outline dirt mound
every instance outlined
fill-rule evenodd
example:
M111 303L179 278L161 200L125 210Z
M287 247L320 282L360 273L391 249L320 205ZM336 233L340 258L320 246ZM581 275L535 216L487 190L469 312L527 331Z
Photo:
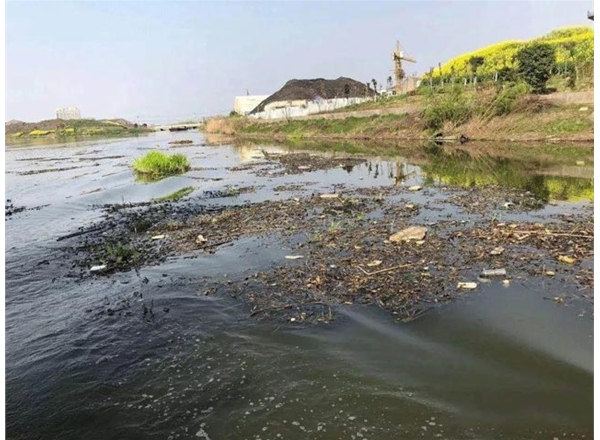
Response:
M263 111L266 105L273 102L296 100L310 100L357 97L374 96L376 92L361 82L345 77L341 77L331 80L321 78L304 80L293 79L289 81L279 90L260 103L251 113L252 114Z

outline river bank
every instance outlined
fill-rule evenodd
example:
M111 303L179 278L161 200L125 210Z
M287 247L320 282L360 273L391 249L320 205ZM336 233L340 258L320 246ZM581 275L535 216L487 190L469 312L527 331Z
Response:
M535 142L593 142L593 98L584 93L574 97L568 94L560 94L544 96L530 95L511 95L490 90L476 93L450 92L429 96L418 95L410 97L389 99L357 105L355 109L286 120L259 120L246 117L215 118L207 120L201 130L208 134L223 134L243 138L257 138L277 140L383 140L430 140L436 136L457 141L462 134L472 141Z
M96 139L113 138L144 135L152 133L153 129L144 124L132 123L123 119L103 120L88 119L68 120L53 119L39 122L29 122L13 121L5 126L5 145L16 146L25 146L37 144L47 144L59 142L75 142Z

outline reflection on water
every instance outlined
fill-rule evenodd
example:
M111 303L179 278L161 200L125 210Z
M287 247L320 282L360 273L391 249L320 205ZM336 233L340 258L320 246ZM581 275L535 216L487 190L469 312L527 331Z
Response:
M411 175L408 171L409 165L418 165L424 175L424 185L442 184L465 187L501 185L528 191L542 201L593 201L594 196L593 173L593 145L503 145L477 146L467 145L461 148L451 145L414 145L383 143L341 141L313 142L284 142L284 147L246 141L235 146L242 160L254 160L263 158L262 150L273 153L281 153L285 151L302 151L325 152L332 155L359 154L380 157L368 162L368 174L376 179L383 173L397 185L402 184Z
M265 154L282 154L286 152L286 149L279 146L264 145L259 147L253 146L241 146L237 148L238 153L239 161L243 163L255 160L265 160Z
M430 184L434 182L465 187L499 185L522 189L530 192L540 200L547 202L551 200L570 201L578 201L582 200L593 201L594 190L593 179L593 167L585 166L567 168L563 167L560 175L552 175L555 167L553 163L543 163L535 159L530 159L499 157L491 155L471 155L467 150L461 150L448 155L443 148L431 151L428 162L422 163L421 167L427 177L426 182ZM576 175L568 175L569 172Z

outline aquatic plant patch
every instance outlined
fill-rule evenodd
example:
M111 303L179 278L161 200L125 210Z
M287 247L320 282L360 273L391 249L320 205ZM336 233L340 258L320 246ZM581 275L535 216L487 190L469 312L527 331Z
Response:
M153 176L163 176L181 174L189 170L190 168L189 160L182 154L178 154L168 155L159 151L150 151L145 155L134 160L133 164L133 168L136 173Z
M154 198L153 197L152 201L159 202L176 201L182 198L191 194L195 189L194 187L186 187L172 193L162 197Z

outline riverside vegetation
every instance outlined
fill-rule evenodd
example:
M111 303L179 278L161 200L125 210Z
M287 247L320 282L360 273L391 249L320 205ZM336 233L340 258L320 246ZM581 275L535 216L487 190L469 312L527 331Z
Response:
M366 139L377 138L418 139L429 138L441 132L446 136L459 136L464 133L473 140L489 140L546 141L550 140L593 141L593 105L563 104L549 93L556 91L572 91L593 90L593 30L585 27L561 29L529 42L505 42L457 57L425 75L419 88L407 95L392 97L380 97L375 100L339 109L331 114L312 115L304 118L275 121L256 120L233 115L227 118L213 118L206 121L202 129L207 133L252 137L284 139L319 138L343 138Z
M208 119L202 129L205 133L247 137L259 137L281 139L323 138L338 139L429 139L440 131L446 136L458 136L463 133L474 140L494 140L541 141L556 140L593 141L593 105L557 104L543 97L525 93L526 85L516 84L495 90L466 91L460 86L448 87L444 90L423 91L421 95L406 98L405 102L420 105L420 110L386 114L386 108L382 107L381 114L365 116L349 114L343 118L311 117L294 120L269 122L238 117Z

